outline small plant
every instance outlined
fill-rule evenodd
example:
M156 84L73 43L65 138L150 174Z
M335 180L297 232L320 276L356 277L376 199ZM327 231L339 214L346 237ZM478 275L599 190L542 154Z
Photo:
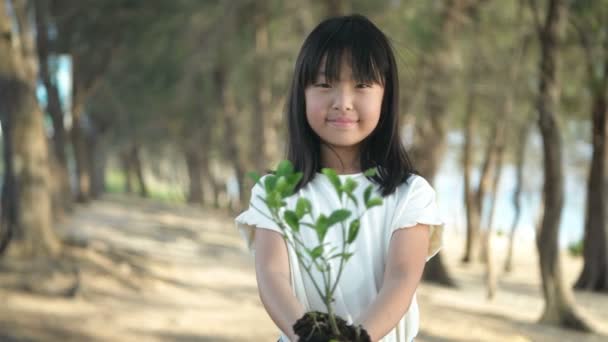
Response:
M274 174L267 175L262 183L260 176L256 172L248 173L250 177L265 190L265 196L259 196L268 209L270 216L259 208L253 206L259 213L274 221L281 230L285 240L295 251L299 263L313 282L316 291L325 304L328 313L308 312L294 325L294 332L299 336L301 341L318 340L319 336L327 335L327 341L369 341L369 336L361 326L351 326L334 314L333 303L335 290L346 264L353 254L349 247L355 242L359 232L361 215L371 208L382 204L382 198L372 196L372 184L365 189L362 200L357 198L353 194L358 185L352 178L346 178L343 183L334 170L329 168L322 169L322 173L329 179L341 202L341 207L330 214L313 215L311 203L306 197L299 197L294 208L288 208L285 199L293 195L295 189L302 177L302 172L294 172L294 166L288 161L281 161ZM325 239L329 230L337 228L341 230L343 246L329 246ZM313 229L316 233L318 245L314 246L307 245L301 240L301 229ZM310 273L314 268L320 272L323 280L322 284L317 283ZM358 214L344 208L348 200L353 202L358 211L363 208ZM332 269L330 260L339 259L339 266L337 270ZM375 169L368 169L364 174L369 177L375 175ZM321 326L326 326L328 331L318 331ZM332 272L337 272L336 279L332 281Z

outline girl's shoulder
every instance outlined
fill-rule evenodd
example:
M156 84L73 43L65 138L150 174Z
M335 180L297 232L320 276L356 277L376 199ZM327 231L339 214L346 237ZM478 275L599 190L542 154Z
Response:
M431 184L422 176L415 174L411 174L408 179L398 186L395 192L395 195L399 200L406 199L413 197L424 197L435 194L435 191Z

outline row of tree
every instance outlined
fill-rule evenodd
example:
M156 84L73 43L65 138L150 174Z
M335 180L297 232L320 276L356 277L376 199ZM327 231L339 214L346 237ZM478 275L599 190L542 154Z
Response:
M564 196L561 120L591 120L593 155L589 170L584 252L585 266L576 287L608 291L606 196L608 179L606 118L608 90L608 3L604 1L526 0L505 2L488 0L404 1L315 0L299 1L145 1L120 0L88 4L65 0L0 0L0 120L2 127L4 169L0 237L0 254L10 243L20 256L57 256L62 247L53 230L53 221L72 209L74 201L85 202L102 194L109 161L116 160L124 172L128 192L137 189L143 197L149 193L144 174L161 162L180 155L188 177L188 202L219 206L227 174L234 174L239 183L241 207L246 205L249 198L246 170L266 171L281 158L284 124L281 115L296 53L306 34L324 17L357 11L370 17L392 38L399 57L403 93L400 102L403 120L415 129L410 152L420 173L432 183L446 152L448 128L455 127L465 133L462 154L467 220L467 242L462 261L468 263L479 248L489 261L493 203L486 229L481 228L484 198L496 194L503 164L512 161L518 170L513 202L517 213L512 225L512 236L520 215L527 136L537 127L543 142L543 208L537 238L545 300L544 321L585 329L587 325L577 317L569 287L562 282L557 241ZM428 263L424 279L454 286L440 254ZM58 78L59 56L69 56L72 74L70 97L61 97ZM480 164L478 184L473 184L472 169ZM44 102L36 98L37 89L44 89ZM489 279L497 273L489 267Z

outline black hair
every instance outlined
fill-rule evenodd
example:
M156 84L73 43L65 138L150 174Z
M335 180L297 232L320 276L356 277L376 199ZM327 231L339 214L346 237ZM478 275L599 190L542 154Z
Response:
M286 104L287 138L287 158L294 166L295 170L304 174L295 191L300 189L313 179L320 170L320 139L310 126L306 118L305 88L314 82L324 59L324 70L326 78L330 82L339 79L340 67L343 55L351 64L354 79L361 83L374 82L383 85L384 93L379 121L373 132L361 142L360 163L362 171L376 167L376 175L368 178L381 187L382 196L386 196L394 192L397 186L407 181L411 174L417 173L401 141L399 130L398 98L399 94L397 65L392 48L388 39L370 20L360 14L326 19L315 28L304 41L296 62L290 93Z

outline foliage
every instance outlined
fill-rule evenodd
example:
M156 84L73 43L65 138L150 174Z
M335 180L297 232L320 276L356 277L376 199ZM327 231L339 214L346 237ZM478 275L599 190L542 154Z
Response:
M356 198L353 193L359 184L351 178L346 178L343 182L338 176L335 170L328 168L322 169L322 173L329 179L343 207L326 214L313 213L311 201L303 196L298 198L294 207L288 207L286 199L292 196L296 187L302 178L302 172L295 172L292 164L285 160L279 163L275 173L268 175L262 180L256 172L250 173L250 177L266 192L260 199L266 205L267 209L253 207L261 214L274 221L282 231L284 239L293 249L297 255L298 261L312 281L318 294L326 305L334 333L339 336L333 309L334 293L346 264L355 252L350 248L357 238L359 232L361 216L368 210L383 203L381 198L372 196L373 186L369 185L364 192L363 198ZM301 233L302 229L312 229L316 233L318 245L308 245L303 241ZM342 246L333 246L325 239L331 229L340 229ZM360 212L354 213L345 208L347 201L351 201L358 208L362 208ZM323 284L319 284L312 275L313 268L322 274ZM336 259L339 263L337 274L333 279L331 261ZM375 169L366 170L365 175L369 177L375 175Z

